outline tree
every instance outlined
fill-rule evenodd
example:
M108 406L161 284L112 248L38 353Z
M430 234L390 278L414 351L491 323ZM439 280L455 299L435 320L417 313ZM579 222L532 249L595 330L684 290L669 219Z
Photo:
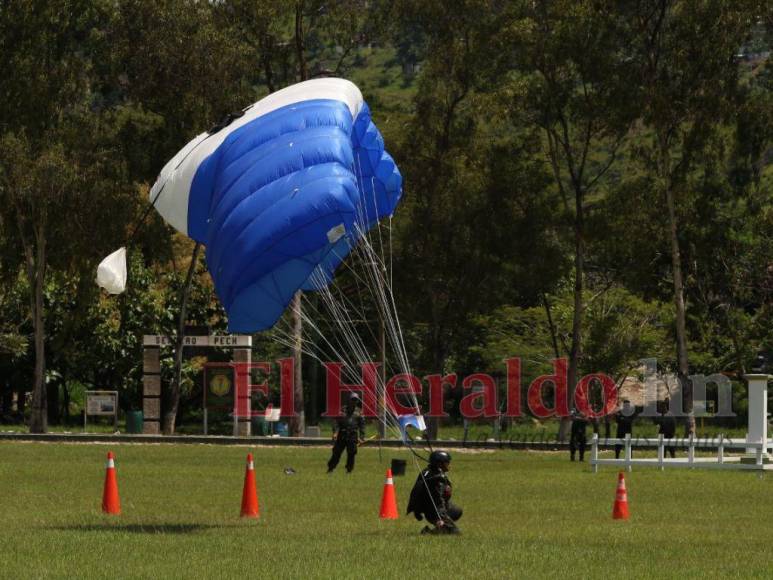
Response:
M282 65L287 62L289 53L288 44L283 37L288 26L292 4L283 0L234 0L215 5L215 15L223 25L230 27L256 60L260 63L261 79L269 93L273 93L283 84L287 84L286 72L288 67Z
M217 6L206 3L184 3L168 0L156 3L126 2L118 7L111 30L114 51L110 59L112 80L120 106L127 111L128 125L136 127L127 150L130 159L136 160L136 179L150 180L167 159L188 140L232 111L243 109L251 93L249 64L244 55L243 45L218 24L216 17ZM183 344L188 298L194 278L200 245L195 244L187 275L177 298L178 314L174 330L175 362L171 384L164 389L163 406L163 433L173 435L180 400L183 354ZM157 146L148 156L147 139L136 138L149 133L153 136L150 142ZM212 86L228 86L228 91L212 90ZM155 31L163 28L166 34L158 35Z
M666 306L656 301L647 302L620 287L615 287L591 300L587 310L588 327L585 362L590 372L603 372L611 376L619 384L647 358L658 358L665 349L669 338L666 329L666 322L670 312Z
M685 291L691 298L687 321L690 338L690 364L692 372L707 374L720 371L733 375L739 379L753 366L756 354L764 349L766 332L759 332L770 319L766 307L770 303L769 264L773 255L773 231L769 209L773 200L768 182L770 167L765 162L765 153L773 140L773 94L767 67L744 62L740 68L739 93L734 100L734 109L728 119L695 157L693 170L686 177L681 203L690 207L690 212L680 212L681 237L684 241Z
M520 54L520 61L526 75L524 91L515 93L525 101L522 108L518 102L512 109L518 116L524 111L544 132L546 154L553 172L556 187L561 195L563 209L572 224L574 241L574 305L568 369L569 395L572 400L583 355L582 349L585 276L588 243L586 224L591 194L596 193L613 164L634 117L629 76L633 69L623 53L626 46L625 19L613 2L568 2L526 3L521 7L523 20L514 37L515 48ZM568 418L563 419L559 439L564 440L568 427Z
M493 50L496 31L505 25L493 2L475 0L454 7L452 18L443 2L396 2L396 20L420 25L425 34L427 59L416 82L415 110L396 155L405 179L404 199L395 223L400 249L394 269L402 307L424 337L421 351L424 355L416 365L433 373L444 373L451 355L467 334L465 326L472 316L479 314L513 285L502 282L503 265L512 257L512 223L507 223L517 208L510 196L535 176L530 168L522 180L517 170L507 174L519 176L516 183L505 184L503 178L489 190L489 185L513 167L498 166L491 156L498 146L500 154L507 144L528 142L529 134L509 137L488 113L493 109L498 76L505 63ZM437 437L438 421L433 418L428 425L430 438Z
M29 303L34 335L35 365L33 385L32 414L30 428L32 432L41 433L47 430L47 401L44 386L45 373L44 298L45 281L49 265L55 259L66 259L64 252L73 247L68 241L69 233L55 224L59 216L72 214L81 185L75 163L65 154L63 145L58 144L39 152L34 152L28 140L7 134L0 142L4 153L0 169L3 206L9 221L13 221L17 229L18 240L23 256L24 271L29 285ZM87 203L82 197L79 203Z
M636 31L632 51L640 69L638 76L642 91L642 126L650 135L640 133L641 145L639 151L656 177L654 195L662 204L667 215L673 285L677 360L677 373L681 384L686 412L691 410L691 386L687 378L690 372L689 363L685 290L679 215L679 200L685 193L686 178L692 169L696 156L714 134L716 123L725 119L732 110L738 77L738 65L734 56L749 34L751 25L764 8L756 1L722 2L711 0L692 2L673 0L652 0L638 4L631 20ZM694 433L694 419L690 414L687 430Z
M6 6L0 11L0 44L3 48L0 64L3 69L15 72L0 79L0 94L4 94L4 105L0 114L0 139L4 145L0 158L0 191L5 224L13 225L30 289L29 305L33 323L35 359L31 431L43 433L46 429L46 399L44 389L45 357L43 292L47 268L51 259L68 251L72 237L56 225L56 219L69 214L76 196L83 207L89 208L78 189L83 183L74 160L63 143L62 125L84 102L84 96L88 93L89 51L94 45L88 42L90 32L102 22L98 6L76 0L54 3L22 2Z

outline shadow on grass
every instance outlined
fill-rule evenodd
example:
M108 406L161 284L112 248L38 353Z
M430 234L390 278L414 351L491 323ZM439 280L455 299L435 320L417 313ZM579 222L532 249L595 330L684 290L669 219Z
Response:
M190 534L209 529L229 527L221 525L197 524L110 524L107 523L103 524L81 524L65 526L56 526L48 528L53 530L62 531L99 532L108 532L146 534Z

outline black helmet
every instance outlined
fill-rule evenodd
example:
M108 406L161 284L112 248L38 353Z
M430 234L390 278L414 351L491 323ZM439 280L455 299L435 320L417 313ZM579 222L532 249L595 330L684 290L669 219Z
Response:
M447 451L437 450L432 452L429 457L429 463L431 467L436 467L444 463L450 463L451 459L451 456Z

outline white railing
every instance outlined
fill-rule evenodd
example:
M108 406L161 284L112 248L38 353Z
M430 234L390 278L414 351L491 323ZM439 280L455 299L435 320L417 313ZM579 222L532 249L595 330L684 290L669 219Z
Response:
M715 439L697 439L692 435L685 439L666 439L660 434L657 439L657 458L632 458L632 448L652 448L654 440L643 438L631 439L629 434L623 439L604 439L603 444L607 446L621 445L625 454L622 459L599 459L599 447L601 443L598 434L594 434L591 443L591 457L590 464L594 473L598 471L598 466L609 465L623 467L630 472L633 465L646 466L656 466L662 470L671 467L762 470L767 462L768 449L773 448L773 441L751 442L740 439L729 439L721 435ZM687 449L687 458L665 458L665 453L668 448ZM740 457L725 457L726 449L743 449L747 453L742 462ZM696 449L716 449L716 457L695 457Z

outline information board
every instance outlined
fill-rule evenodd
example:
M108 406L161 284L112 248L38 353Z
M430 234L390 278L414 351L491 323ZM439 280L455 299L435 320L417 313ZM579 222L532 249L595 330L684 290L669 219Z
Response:
M88 416L113 416L114 427L117 427L118 411L118 391L95 390L84 392L86 397L84 415L84 431L86 430L87 420Z

